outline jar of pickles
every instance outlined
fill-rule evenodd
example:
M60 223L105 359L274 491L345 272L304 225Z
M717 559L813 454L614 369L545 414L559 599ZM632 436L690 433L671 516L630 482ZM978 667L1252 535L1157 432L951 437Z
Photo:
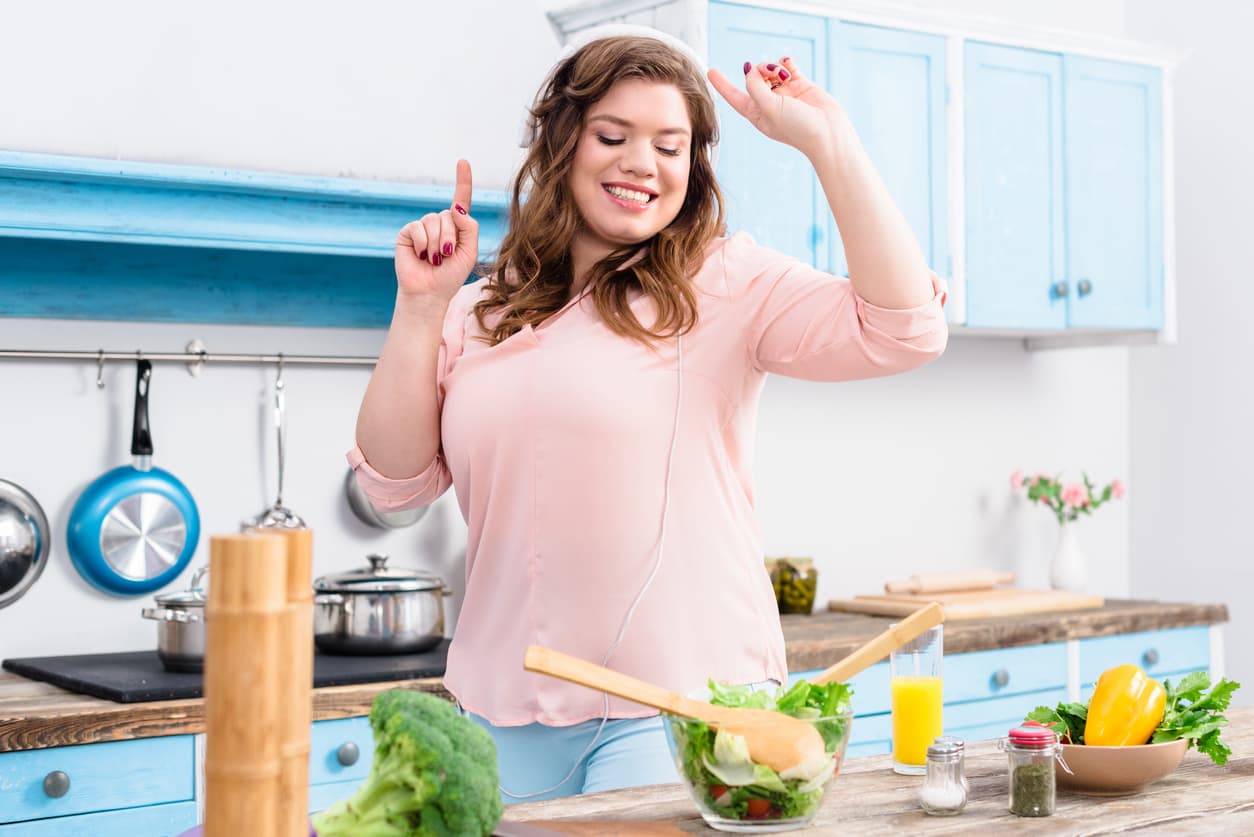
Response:
M783 614L809 614L813 609L817 587L817 571L811 558L782 558L768 559L767 564L778 605L779 612Z

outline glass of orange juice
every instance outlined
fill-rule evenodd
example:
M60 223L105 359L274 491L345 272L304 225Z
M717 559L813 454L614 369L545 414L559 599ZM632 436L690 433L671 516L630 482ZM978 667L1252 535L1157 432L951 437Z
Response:
M890 653L892 744L893 768L896 773L919 775L926 773L926 748L943 732L942 713L943 700L942 683L943 625L938 625Z

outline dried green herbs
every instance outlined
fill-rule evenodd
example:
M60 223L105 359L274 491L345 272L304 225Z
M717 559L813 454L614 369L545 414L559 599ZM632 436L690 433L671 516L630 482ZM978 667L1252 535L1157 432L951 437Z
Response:
M1055 809L1055 776L1052 760L1015 765L1012 769L1010 783L1010 812L1020 816L1048 816L1053 814Z

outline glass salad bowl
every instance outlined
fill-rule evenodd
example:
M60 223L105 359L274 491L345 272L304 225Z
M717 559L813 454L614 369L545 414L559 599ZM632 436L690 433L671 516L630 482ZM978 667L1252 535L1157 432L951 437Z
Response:
M814 724L823 737L828 760L779 773L750 759L743 737L718 732L702 721L667 715L663 716L663 727L680 776L707 825L715 829L734 832L769 833L804 828L812 822L835 775L839 772L849 739L853 717L849 687L841 683L817 687L803 680L788 688L725 687L712 682L710 688L690 695L717 705L773 709Z

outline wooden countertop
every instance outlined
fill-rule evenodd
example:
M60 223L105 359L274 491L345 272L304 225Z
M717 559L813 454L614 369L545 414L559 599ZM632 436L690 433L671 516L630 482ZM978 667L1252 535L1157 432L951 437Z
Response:
M0 673L0 752L145 737L204 732L203 699L196 699L124 704L83 695L7 673ZM955 653L1037 644L1151 630L1222 623L1229 619L1226 606L1111 600L1101 609L950 622L945 627L945 651ZM891 618L842 613L817 612L810 616L782 616L790 671L825 668L886 628ZM391 687L407 687L446 695L439 677L314 689L314 716L316 720L366 715L375 695Z
M812 826L789 834L859 835L910 834L1010 834L1021 835L1146 833L1214 837L1254 833L1254 707L1240 707L1227 712L1231 722L1222 735L1234 754L1224 767L1191 749L1178 769L1135 796L1106 798L1083 796L1059 790L1055 815L1041 818L1020 818L1008 812L1007 756L992 741L972 742L967 745L966 773L970 787L968 803L961 815L935 818L922 813L916 796L921 779L893 774L889 754L846 761ZM511 821L601 821L600 834L620 834L608 820L668 824L688 834L720 834L704 825L685 789L677 783L508 806L505 813ZM643 828L622 833L645 833Z

